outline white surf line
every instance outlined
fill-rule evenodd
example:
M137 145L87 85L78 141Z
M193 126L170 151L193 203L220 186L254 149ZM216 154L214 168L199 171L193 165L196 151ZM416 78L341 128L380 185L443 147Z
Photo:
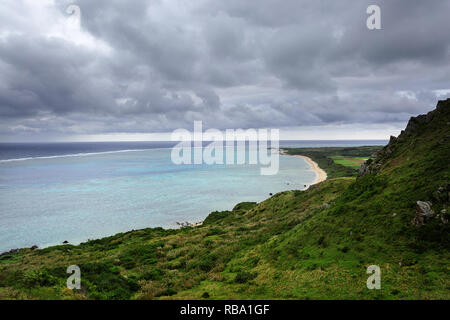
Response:
M119 153L130 152L139 152L143 151L167 149L169 148L154 148L152 149L132 149L124 150L108 151L100 152L82 153L70 154L62 155L46 156L30 157L22 158L8 159L0 160L0 163L16 162L21 161L35 160L44 159L65 158L66 157L79 157L96 155L109 154Z

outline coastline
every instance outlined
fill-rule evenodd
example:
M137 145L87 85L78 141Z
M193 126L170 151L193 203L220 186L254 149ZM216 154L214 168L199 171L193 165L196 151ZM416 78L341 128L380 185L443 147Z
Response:
M319 167L319 165L309 157L301 155L291 155L286 153L286 151L280 148L278 151L280 155L284 155L300 157L304 159L310 166L312 171L314 171L316 177L314 181L309 186L325 181L327 179L327 175L325 171ZM192 222L176 222L178 226L164 228L168 230L173 229L180 229L184 227L198 227L203 225L203 219L202 221ZM108 237L116 235L112 234L110 235L102 236L98 238L95 237L82 240L76 241L72 243L66 243L72 245L78 245L82 243L88 242L92 240L102 239ZM42 245L37 245L40 250L46 248L60 245L64 245L63 241ZM146 151L144 150L125 150L123 151L113 151L113 153L119 152L140 151ZM153 228L157 228L157 225L152 227L145 227L141 229ZM18 247L23 249L28 247ZM8 252L7 249L3 254ZM10 250L18 250L13 248ZM103 152L106 153L111 153L109 152ZM148 150L153 150L152 148ZM136 229L140 230L141 228ZM0 254L2 254L1 250Z
M304 160L308 162L308 163L311 167L311 169L315 172L316 176L316 177L315 181L310 185L312 185L325 181L327 178L327 174L324 170L319 167L317 163L310 158L306 156L298 155L293 155L295 156L303 158Z
M318 164L310 158L306 156L300 155L291 155L286 153L285 150L281 149L279 151L281 155L286 155L300 157L304 159L310 166L316 175L316 179L314 181L311 185L317 184L326 180L327 178L327 174L324 170L320 168Z
M286 153L286 151L280 148L279 150L279 154L282 155L293 156L303 158L310 166L312 171L316 174L316 178L313 183L309 184L311 185L309 186L317 184L326 180L327 178L327 173L321 168L320 168L318 164L310 158L306 156L300 155L291 155ZM200 222L192 223L187 222L186 221L187 225L178 224L180 225L174 229L177 229L182 228L186 226L193 227L197 227L202 225L204 221L198 221Z
M310 184L312 185L317 184L326 180L327 178L327 174L324 170L320 168L318 164L310 158L306 156L300 155L290 155L286 153L283 149L279 149L279 153L282 155L286 155L298 157L303 158L310 166L312 170L316 174L316 178L313 183ZM189 225L189 226L194 227L200 226L203 224L203 220L199 222L195 223ZM182 227L181 225L180 228Z

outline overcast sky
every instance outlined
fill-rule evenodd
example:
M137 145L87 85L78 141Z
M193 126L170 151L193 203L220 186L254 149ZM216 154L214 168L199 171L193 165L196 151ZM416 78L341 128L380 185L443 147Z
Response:
M438 99L450 98L450 1L400 0L379 1L263 0L137 0L133 1L115 0L2 0L0 8L0 141L115 140L136 140L164 137L148 133L168 132L178 128L193 129L193 120L202 120L205 128L254 128L269 127L282 129L282 138L311 139L350 139L387 138L404 127L409 117L433 109ZM371 3L381 6L381 30L368 30L366 9ZM69 4L76 4L81 9L81 18L66 13Z

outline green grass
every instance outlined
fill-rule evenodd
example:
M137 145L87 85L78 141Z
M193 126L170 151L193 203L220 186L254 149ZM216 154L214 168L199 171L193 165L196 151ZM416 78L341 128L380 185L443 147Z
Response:
M330 156L330 158L334 160L334 163L344 166L349 167L356 169L359 169L362 163L366 160L370 158L371 157L353 157L338 155Z
M249 202L239 204L229 211L211 213L202 226L170 230L159 228L137 230L87 242L78 246L66 245L37 250L26 249L0 257L0 299L450 299L450 223L445 224L435 217L419 228L411 223L416 213L416 200L432 201L432 208L448 219L448 192L436 192L441 187L448 191L450 147L448 136L449 111L442 113L431 122L420 126L417 134L392 142L388 157L384 148L373 162L378 164L378 172L357 178L351 177L333 178L302 191L295 190L279 193L258 204ZM337 175L347 172L334 163L332 156L365 157L349 147L344 155L341 150L309 150L314 160L327 161L329 171ZM73 291L65 288L66 268L74 264L81 266L82 289ZM380 266L382 273L381 290L366 289L367 267L374 264ZM289 151L304 154L304 150ZM367 147L367 154L374 150Z
M361 147L337 147L315 148L282 148L290 155L303 155L309 157L319 165L322 169L326 171L328 178L351 177L356 177L363 159L373 158L376 153L383 148L380 146L363 146Z

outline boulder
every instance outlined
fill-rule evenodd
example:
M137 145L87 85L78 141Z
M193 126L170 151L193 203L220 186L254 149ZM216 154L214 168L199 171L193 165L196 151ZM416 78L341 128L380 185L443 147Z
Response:
M431 217L435 215L435 213L432 209L431 207L432 203L428 201L417 201L416 212L417 215L425 217Z
M393 143L398 139L396 137L391 135L390 138L389 143Z
M0 257L11 254L17 253L19 250L20 249L11 249L11 250L4 252L0 254Z
M362 163L358 173L359 176L363 176L368 173L367 170L368 172L368 167L365 161L364 163Z
M434 217L435 213L431 207L432 203L429 201L417 201L416 210L416 215L414 219L412 221L413 225L420 226L424 225L429 218Z

